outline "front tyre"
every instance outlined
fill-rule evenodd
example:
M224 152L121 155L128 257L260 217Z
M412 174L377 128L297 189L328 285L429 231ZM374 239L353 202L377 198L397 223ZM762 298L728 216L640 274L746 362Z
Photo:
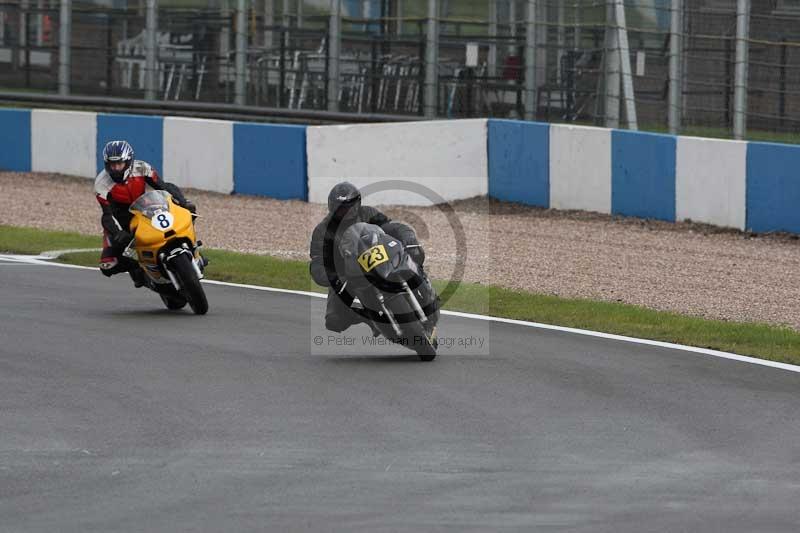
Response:
M208 302L202 286L192 263L192 259L189 254L181 253L171 261L170 267L177 278L182 288L182 295L186 300L194 313L200 315L206 314L208 310Z
M184 297L179 294L172 294L170 295L162 293L159 293L159 295L167 309L172 310L179 310L186 306L187 301Z
M426 362L433 361L436 356L436 348L439 344L435 341L435 337L431 337L426 331L425 327L419 322L414 321L405 325L409 334L408 337L412 341L410 346L417 354L420 360Z

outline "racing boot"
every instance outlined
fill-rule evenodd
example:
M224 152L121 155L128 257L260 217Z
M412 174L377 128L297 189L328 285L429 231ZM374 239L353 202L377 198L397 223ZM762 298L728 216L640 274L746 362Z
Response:
M129 274L134 284L134 288L139 288L146 285L146 278L144 273L142 269L137 266L137 267L130 270Z
M373 337L377 337L381 335L381 331L377 327L374 322L367 314L362 307L351 307L351 311L353 311L352 324L364 323L368 325L372 331Z

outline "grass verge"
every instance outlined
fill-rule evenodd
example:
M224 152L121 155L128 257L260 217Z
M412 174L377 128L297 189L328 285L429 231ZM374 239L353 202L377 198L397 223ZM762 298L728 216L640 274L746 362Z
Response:
M788 328L756 323L742 323L711 320L652 310L625 304L561 298L511 290L500 287L468 283L462 283L445 305L446 309L531 321L714 349L800 365L800 333ZM310 280L307 262L219 250L205 250L211 264L206 274L209 279L290 289L324 291ZM32 254L58 249L100 247L100 237L70 233L38 230L0 225L0 252ZM65 255L60 260L70 264L97 265L97 252L83 252ZM441 292L446 283L436 280L437 289Z

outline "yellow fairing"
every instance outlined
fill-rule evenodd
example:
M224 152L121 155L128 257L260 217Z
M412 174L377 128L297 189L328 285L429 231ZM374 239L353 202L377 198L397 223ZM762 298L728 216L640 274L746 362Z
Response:
M135 237L135 246L138 261L143 270L154 279L162 278L158 268L158 252L169 240L178 239L187 239L193 244L197 243L191 213L187 210L175 204L173 200L169 197L169 211L173 220L169 228L165 230L156 227L151 220L147 218L139 211L132 211L133 217L130 224L130 228Z

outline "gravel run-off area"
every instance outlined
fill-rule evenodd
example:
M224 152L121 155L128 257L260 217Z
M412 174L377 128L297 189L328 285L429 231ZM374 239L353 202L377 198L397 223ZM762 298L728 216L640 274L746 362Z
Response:
M435 207L383 207L387 215L413 224L427 253L426 268L436 278L448 279L463 265L463 280L552 295L621 302L709 318L785 325L800 331L800 241L789 235L754 235L689 223L676 224L595 214L538 209L479 198L454 203L451 210ZM207 247L307 260L311 229L325 215L325 205L187 190L187 196L199 206L198 234ZM89 234L100 234L100 209L94 197L92 180L49 174L0 172L0 224L72 231Z

